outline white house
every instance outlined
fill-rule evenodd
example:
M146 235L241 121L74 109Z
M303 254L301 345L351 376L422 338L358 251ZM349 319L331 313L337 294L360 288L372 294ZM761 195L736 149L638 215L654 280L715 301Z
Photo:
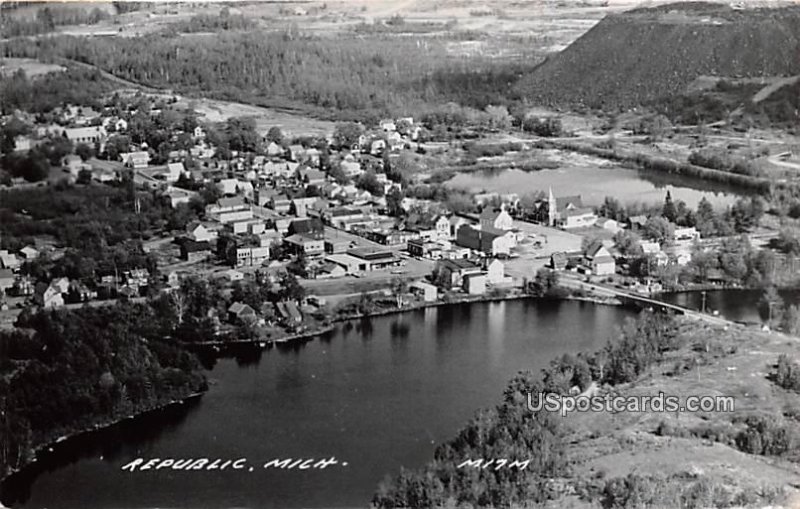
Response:
M598 218L596 225L615 234L622 230L621 225L616 220L604 218Z
M196 221L187 225L187 236L192 240L196 242L200 242L209 241L217 237L216 235L206 228L203 224L198 221Z
M674 241L692 241L700 239L700 234L695 227L686 227L682 228L674 228Z
M499 230L511 230L513 227L513 220L505 209L504 203L498 210L490 207L486 208L481 212L480 219L480 224L482 229L489 229L493 228Z
M217 183L217 187L221 193L228 196L232 196L237 194L237 186L238 182L237 179L230 178L219 180L221 181Z
M434 223L434 229L436 233L434 241L446 241L450 239L450 222L447 216L441 214Z
M170 163L167 165L167 169L164 175L165 179L169 182L176 182L180 177L186 171L182 162L178 162L176 163Z
M600 242L593 242L587 249L584 255L584 261L586 266L591 270L592 274L599 275L607 275L614 274L616 269L615 261L605 246Z
M499 260L495 259L486 264L486 269L487 283L494 285L500 285L509 283L511 278L505 276L505 265Z

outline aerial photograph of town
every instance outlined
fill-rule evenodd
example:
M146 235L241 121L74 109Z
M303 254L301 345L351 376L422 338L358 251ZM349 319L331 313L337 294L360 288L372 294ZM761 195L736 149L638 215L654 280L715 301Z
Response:
M800 508L800 2L789 0L470 0L0 1L0 509L299 508Z

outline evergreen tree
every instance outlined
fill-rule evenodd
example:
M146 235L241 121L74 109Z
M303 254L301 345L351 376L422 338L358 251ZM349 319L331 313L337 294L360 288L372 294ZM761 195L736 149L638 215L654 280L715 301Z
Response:
M678 215L676 207L672 199L670 190L667 192L662 212L662 216L674 224Z

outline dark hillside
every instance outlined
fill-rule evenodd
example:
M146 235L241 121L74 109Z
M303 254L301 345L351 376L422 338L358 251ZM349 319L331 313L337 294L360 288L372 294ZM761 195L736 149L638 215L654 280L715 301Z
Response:
M688 84L700 76L748 77L793 75L800 73L800 6L772 9L737 10L717 4L695 2L639 9L608 16L562 52L550 58L519 83L519 93L531 99L553 105L584 105L592 107L625 108L648 103L683 93Z

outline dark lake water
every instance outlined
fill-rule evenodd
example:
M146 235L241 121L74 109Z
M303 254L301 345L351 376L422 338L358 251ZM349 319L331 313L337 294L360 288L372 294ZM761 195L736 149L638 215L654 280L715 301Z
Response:
M551 186L556 196L580 194L586 206L597 206L602 204L606 196L613 196L627 204L638 202L648 204L664 202L666 191L670 191L674 200L683 200L690 208L696 208L698 202L704 197L719 209L733 203L744 190L730 186L677 175L609 166L605 167L576 167L528 172L516 169L482 171L459 174L447 181L447 185L476 192L481 191L524 194L539 191L546 192Z
M600 349L632 311L626 309L573 302L508 301L499 303L447 306L342 325L328 336L292 346L272 348L249 358L219 360L210 372L211 391L195 402L71 442L57 450L26 475L11 478L2 491L4 504L14 507L83 508L202 507L366 507L380 480L404 467L416 468L431 460L435 447L453 436L480 409L498 404L507 381L519 370L539 370L557 355ZM246 458L255 471L161 471L125 472L120 467L136 458ZM322 470L264 471L262 464L274 458L327 458L333 455L341 464Z
M758 309L758 304L764 291L758 290L715 290L706 292L706 310L710 312L716 310L723 317L736 321L758 323L762 321ZM680 292L661 295L659 299L685 307L698 310L702 309L703 303L703 297L701 292ZM786 305L800 304L800 290L780 290L780 294Z

